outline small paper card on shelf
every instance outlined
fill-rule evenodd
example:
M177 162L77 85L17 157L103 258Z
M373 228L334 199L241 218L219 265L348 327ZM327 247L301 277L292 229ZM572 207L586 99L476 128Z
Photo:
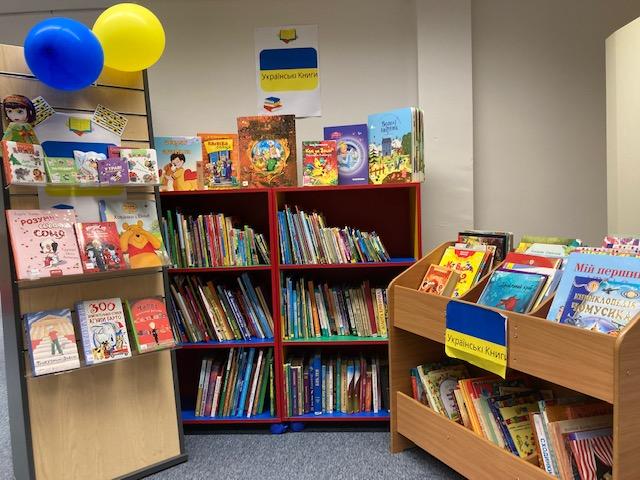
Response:
M505 378L507 366L507 317L497 312L476 305L452 301L447 304L446 314L445 351L448 357L460 359Z
M122 135L129 120L126 117L115 112L102 105L98 104L91 120L102 127L122 137Z

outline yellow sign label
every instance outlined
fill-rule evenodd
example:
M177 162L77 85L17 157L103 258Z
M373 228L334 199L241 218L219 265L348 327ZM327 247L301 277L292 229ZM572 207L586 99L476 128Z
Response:
M300 69L266 70L260 71L260 85L263 90L267 92L300 91L307 90L314 90L318 87L319 77L317 68L304 68Z
M204 142L206 152L209 153L224 151L229 151L233 150L233 139L216 139L214 140L208 140Z
M507 347L450 329L445 329L445 351L448 356L466 361L472 364L505 378L507 365Z

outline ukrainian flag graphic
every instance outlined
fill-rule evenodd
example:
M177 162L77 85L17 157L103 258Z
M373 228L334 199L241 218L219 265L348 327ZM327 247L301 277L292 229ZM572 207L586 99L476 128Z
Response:
M306 91L317 89L319 83L318 66L318 57L316 48L303 48L266 49L259 52L260 80L261 89L267 92Z

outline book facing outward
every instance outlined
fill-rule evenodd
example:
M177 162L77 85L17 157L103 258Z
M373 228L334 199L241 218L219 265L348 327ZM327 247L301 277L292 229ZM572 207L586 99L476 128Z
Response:
M131 351L124 312L120 298L103 299L83 301L76 304L76 310L81 333L85 359L87 365L115 360L131 356Z
M307 141L302 142L303 164L303 186L311 186L334 185L338 185L338 166L336 152L336 142L332 140L316 141L315 142Z
M479 304L519 313L525 313L529 311L535 303L542 288L543 288L548 276L534 273L510 271L506 270L498 270L493 273L479 298L477 303Z
M200 138L196 136L175 136L171 137L155 137L154 142L160 174L161 191L191 191L200 189L201 187L198 183L198 162L202 162L202 147Z
M42 147L36 144L31 144L9 141L1 141L2 153L5 176L7 184L46 184L44 154Z
M166 309L165 303L162 297L151 297L142 299L130 300L126 300L125 304L130 327L131 336L138 352L141 353L160 349L173 347L175 343L170 322Z
M45 169L50 183L55 184L73 184L78 183L78 171L74 158L54 157L45 157Z
M429 267L418 289L419 291L449 297L451 296L460 278L460 274L451 269L432 264Z
M125 184L129 182L129 171L128 162L122 158L112 157L98 162L98 176L100 184Z
M121 248L116 225L114 222L84 222L86 223L76 223L75 228L82 261L82 267L85 272L96 272L112 270L118 270L127 268Z
M32 371L35 376L79 368L80 364L75 335L70 309L62 309L25 314L25 323L27 338L27 344L31 361Z
M53 210L7 210L6 212L17 276L19 280L24 280L63 275L82 274L82 268L74 231L75 215L74 210Z
M366 124L361 124L357 125L335 126L324 128L324 140L335 140L336 144L338 167L338 183L341 185L360 184L366 184L369 182L368 175L368 167L369 163L368 154L368 128Z
M504 260L506 255L513 249L513 233L509 232L488 231L480 230L466 230L458 233L458 242L472 246L473 245L492 245L496 247L494 262L498 263Z
M449 246L445 251L439 265L455 271L459 274L459 278L457 282L452 295L454 298L462 295L468 291L477 281L485 263L486 251L478 250L474 250L467 248L457 248L454 246Z
M130 184L149 185L155 185L159 183L159 172L157 158L155 149L146 148L140 149L130 149L122 148L119 152L121 159L127 163L128 171L128 181Z
M204 189L214 189L238 187L239 147L237 134L228 133L197 133L198 137L201 139L202 147L202 168L198 170L202 177L202 185Z

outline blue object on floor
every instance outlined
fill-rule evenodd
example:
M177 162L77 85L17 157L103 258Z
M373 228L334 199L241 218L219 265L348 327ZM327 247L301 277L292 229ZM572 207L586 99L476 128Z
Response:
M270 432L275 435L279 435L284 433L288 430L288 426L285 424L272 424L270 427Z
M305 428L305 424L302 422L293 422L289 425L292 432L300 432L304 430Z

